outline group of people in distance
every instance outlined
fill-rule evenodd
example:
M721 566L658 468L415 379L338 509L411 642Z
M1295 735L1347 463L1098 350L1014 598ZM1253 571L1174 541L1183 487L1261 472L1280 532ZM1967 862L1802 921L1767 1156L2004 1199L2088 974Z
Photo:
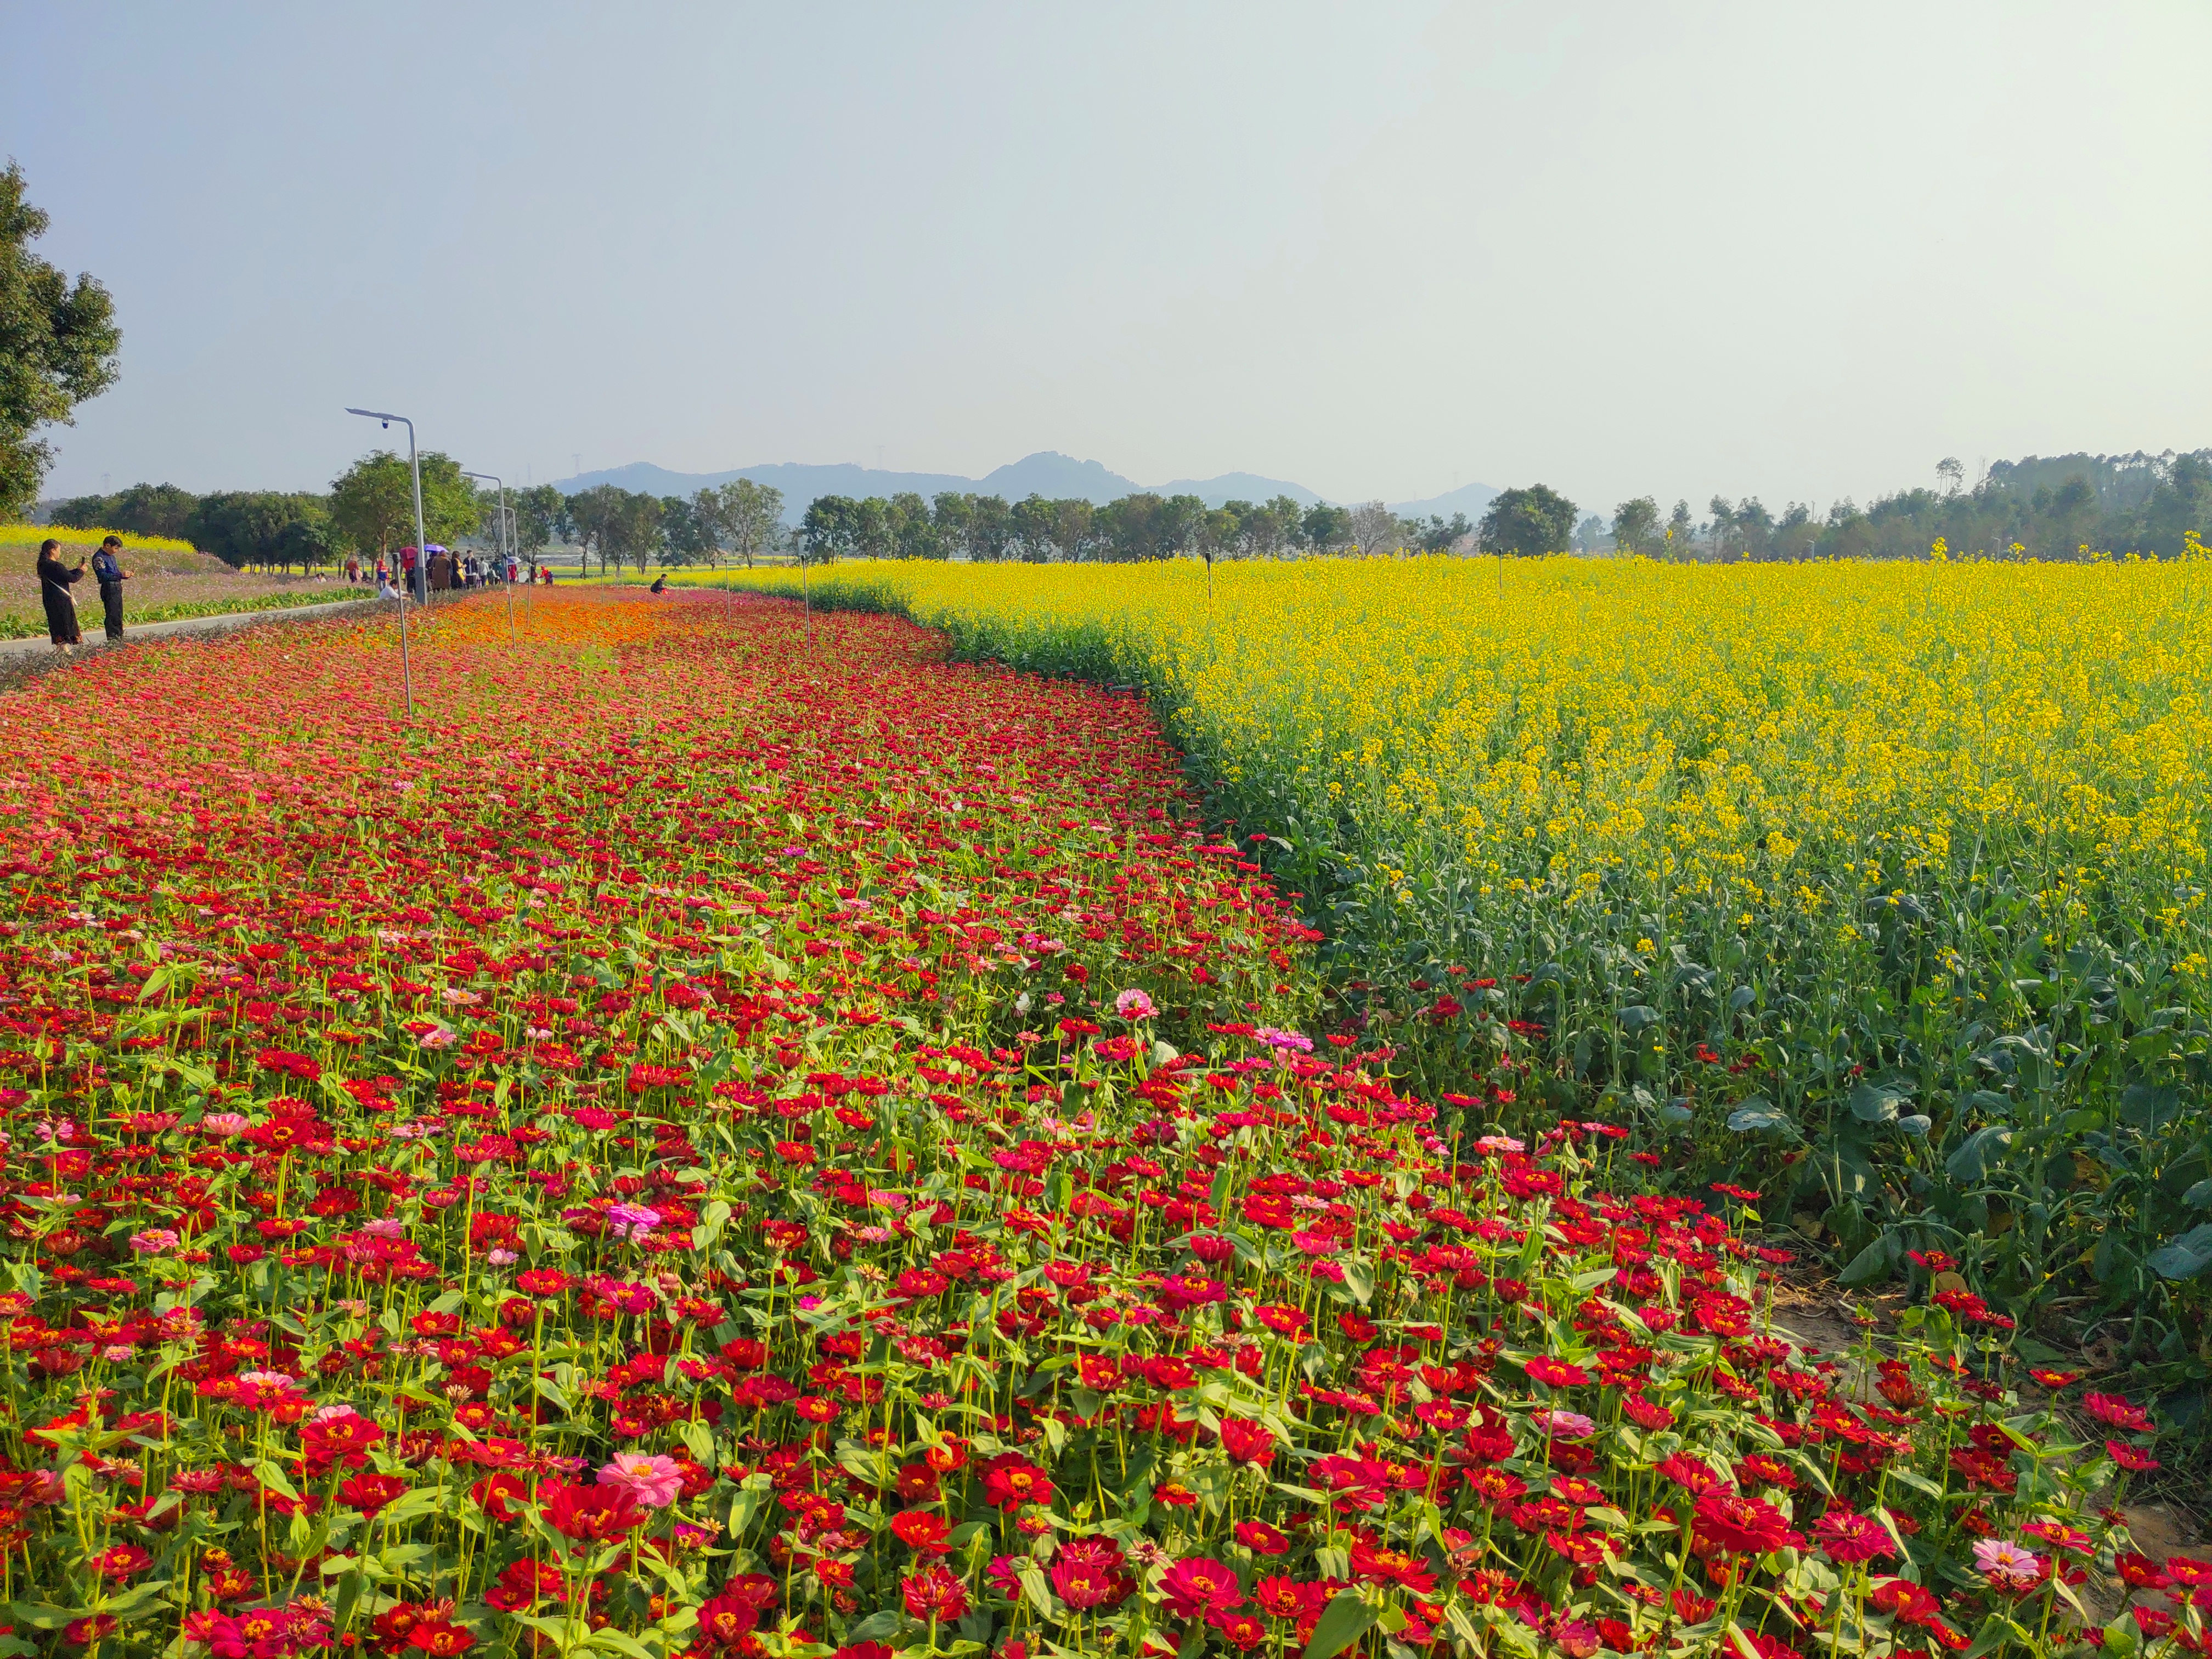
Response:
M400 598L400 582L406 583L419 603L431 592L459 591L489 586L500 580L502 564L506 581L511 585L525 580L520 560L510 555L502 559L455 553L432 544L428 559L418 567L417 550L411 546L403 548L391 562L380 556L374 562L373 573L379 598ZM358 557L349 557L343 568L349 583L360 584L371 574L373 566ZM526 579L550 586L554 579L550 568L539 568Z
M489 586L500 580L502 566L507 584L524 580L520 561L510 556L502 559L455 553L434 544L428 561L418 572L416 549L404 547L392 562L380 556L372 567L380 599L398 599L401 592L395 580L408 580L419 601L430 591L451 591ZM60 540L48 537L40 545L35 568L52 643L58 651L70 653L82 641L73 587L87 574L87 561L80 557L73 566L62 563ZM88 562L102 603L106 640L118 642L124 635L123 590L130 574L120 561L124 545L118 535L106 536ZM371 566L358 556L349 556L343 567L348 583L358 585L369 574ZM551 586L554 577L549 567L532 572L527 580Z

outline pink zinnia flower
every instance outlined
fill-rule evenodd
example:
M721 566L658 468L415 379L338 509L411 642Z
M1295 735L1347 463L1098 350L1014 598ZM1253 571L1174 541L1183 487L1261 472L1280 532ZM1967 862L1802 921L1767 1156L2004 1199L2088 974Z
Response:
M1115 1004L1116 1013L1124 1018L1134 1020L1152 1018L1156 1012L1155 1006L1147 994L1139 988L1123 989L1117 996Z
M677 1461L666 1455L620 1453L598 1471L598 1484L625 1489L641 1506L655 1510L672 1505L681 1492L684 1480Z
M1596 1431L1596 1425L1591 1418L1579 1413L1559 1410L1540 1410L1531 1414L1531 1420L1554 1439L1578 1440L1589 1437Z
M1977 1567L1996 1589L2018 1591L2033 1589L2042 1582L2044 1560L2013 1541L1986 1538L1976 1540L1972 1548Z

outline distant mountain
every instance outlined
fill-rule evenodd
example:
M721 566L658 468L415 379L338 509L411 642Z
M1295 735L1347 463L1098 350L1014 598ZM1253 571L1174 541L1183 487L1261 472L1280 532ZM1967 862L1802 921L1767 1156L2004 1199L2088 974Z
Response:
M1034 492L1052 499L1078 497L1102 504L1140 489L1095 461L1079 461L1054 452L1039 452L976 480L964 477L872 469L854 464L771 464L708 473L678 473L646 462L581 474L556 483L563 493L571 494L604 483L658 495L689 495L702 488L718 487L742 477L782 490L785 523L796 526L813 499L827 495L888 497L906 491L930 497L940 492L994 493L1015 501Z
M1147 488L1160 495L1195 494L1213 507L1232 500L1264 501L1281 494L1307 507L1327 499L1297 483L1237 471L1203 480L1179 479L1157 486L1141 486L1093 460L1080 460L1048 450L994 470L980 481L956 475L892 471L851 464L771 464L708 473L680 473L644 461L579 475L556 483L567 495L604 483L655 495L685 495L744 477L783 492L785 523L797 526L811 501L824 495L888 497L905 491L931 497L942 491L996 494L1012 502L1034 493L1049 499L1081 498L1100 505ZM1422 517L1465 512L1474 520L1498 492L1486 484L1473 483L1442 496L1395 506L1395 512Z
M1391 510L1403 516L1425 518L1437 516L1449 520L1455 513L1465 513L1471 523L1479 520L1492 500L1500 493L1497 489L1480 483L1472 483L1449 493L1425 500L1394 503Z
M1100 505L1138 491L1142 487L1113 472L1095 460L1079 461L1054 452L1037 452L1016 463L996 469L971 488L981 493L996 494L1012 502L1034 493L1050 499L1085 499Z
M1231 472L1205 480L1181 479L1154 487L1163 496L1185 494L1199 495L1209 507L1218 507L1232 499L1261 503L1279 495L1288 495L1305 507L1325 500L1316 493L1297 483L1240 472Z
M621 467L586 473L557 482L556 488L569 495L604 483L657 495L690 495L701 488L718 487L743 477L783 492L785 522L797 526L811 501L824 495L889 496L909 490L928 497L943 491L973 492L977 482L960 476L903 472L868 468L854 464L772 464L708 473L677 473L648 463L635 463Z

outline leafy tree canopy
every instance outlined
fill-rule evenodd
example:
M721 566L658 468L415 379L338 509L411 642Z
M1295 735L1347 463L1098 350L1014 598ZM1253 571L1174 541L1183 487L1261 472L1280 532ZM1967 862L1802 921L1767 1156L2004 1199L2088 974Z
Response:
M330 520L337 544L366 555L384 555L415 541L412 486L408 459L381 448L357 461L331 486ZM473 483L463 475L457 461L440 451L419 453L424 532L430 544L449 544L477 531L483 514Z
M1567 550L1571 544L1577 511L1576 504L1546 486L1540 484L1506 490L1492 500L1477 531L1480 544L1486 552L1531 556Z
M12 161L0 175L0 509L9 517L24 517L33 509L52 457L51 445L33 435L42 425L70 423L76 405L109 387L117 377L120 336L107 290L89 275L79 274L72 283L60 269L31 253L29 246L49 228L49 216L27 204L24 175Z

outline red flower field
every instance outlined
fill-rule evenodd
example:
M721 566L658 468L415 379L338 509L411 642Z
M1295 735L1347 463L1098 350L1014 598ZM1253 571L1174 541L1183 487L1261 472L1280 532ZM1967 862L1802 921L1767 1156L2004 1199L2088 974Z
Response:
M1146 707L1125 696L948 662L932 635L879 617L817 617L811 647L780 601L538 593L517 646L495 600L441 614L416 648L418 723L398 721L390 629L329 626L109 655L2 699L15 756L0 783L9 902L0 960L8 1364L0 1512L13 1654L51 1650L268 1659L336 1650L452 1656L473 1649L625 1656L1298 1652L1822 1655L2110 1645L2203 1647L2199 1565L2136 1556L2113 1510L2123 1468L2155 1467L2141 1409L2101 1395L2102 1452L2015 1390L2003 1321L1958 1294L1911 1312L1902 1346L1825 1357L1776 1329L1741 1197L1670 1192L1608 1123L1500 1121L1400 1094L1384 1048L1321 1030L1309 930L1234 843L1203 829ZM2120 1580L2148 1604L2104 1630L2092 1596Z

